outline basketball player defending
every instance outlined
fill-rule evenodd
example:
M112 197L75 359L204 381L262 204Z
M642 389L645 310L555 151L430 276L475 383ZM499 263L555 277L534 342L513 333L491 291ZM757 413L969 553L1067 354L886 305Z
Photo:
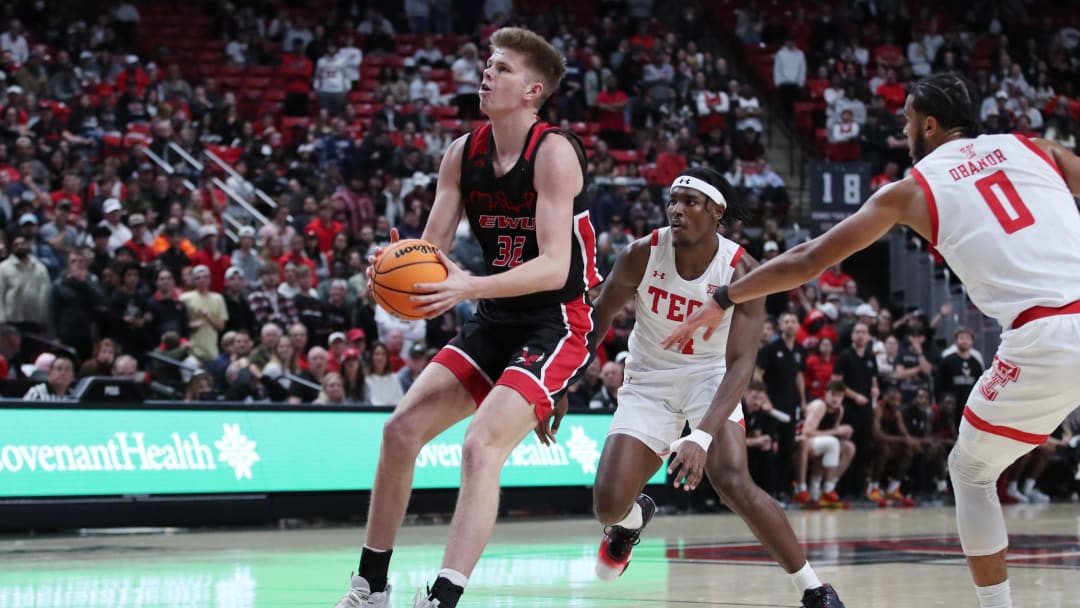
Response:
M738 244L717 235L717 229L733 199L733 190L719 173L705 167L683 171L672 183L667 211L670 225L636 241L621 252L597 302L597 332L603 336L616 312L632 297L636 298L637 319L629 340L624 382L618 394L619 402L599 464L594 490L595 516L607 527L599 551L596 572L601 579L614 580L628 567L632 547L656 510L651 498L639 494L669 451L678 453L669 472L680 466L674 485L690 491L696 488L705 472L722 500L745 520L753 532L791 576L808 607L843 607L832 586L822 584L807 561L781 508L753 482L747 467L744 424L740 401L753 373L765 315L763 297L740 305L713 330L712 340L689 339L677 353L663 349L658 343L690 313L711 300L711 293L758 265ZM693 430L687 438L679 439L687 421Z
M436 198L422 237L448 252L463 211L483 249L488 276L469 276L443 256L450 273L444 282L415 286L432 294L412 297L432 317L467 299L480 299L477 314L422 372L385 424L358 575L337 608L389 606L388 566L397 533L405 515L413 479L415 459L423 445L450 426L475 413L463 443L461 486L442 566L429 592L416 594L415 607L454 608L492 532L498 510L500 470L514 447L534 428L544 441L552 439L558 424L549 427L554 404L588 364L594 344L592 309L585 292L600 281L595 264L595 241L584 193L585 155L576 138L537 120L538 107L556 90L565 72L564 58L542 38L524 29L503 28L491 35L492 52L479 90L480 108L491 122L452 143L440 168Z
M1006 565L1007 532L994 485L1004 468L1043 442L1080 401L1080 383L1075 382L1075 370L1080 368L1080 218L1073 197L1080 195L1080 159L1057 143L1010 134L978 136L977 102L968 83L957 75L941 74L917 82L905 104L906 133L915 167L910 176L876 192L857 212L820 237L800 245L716 293L714 300L697 311L664 344L676 348L690 341L694 328L717 325L731 306L804 284L826 268L878 240L897 224L909 226L933 244L964 283L973 302L1006 329L992 367L984 372L967 403L957 442L948 459L954 489L959 533L982 608L1011 607Z

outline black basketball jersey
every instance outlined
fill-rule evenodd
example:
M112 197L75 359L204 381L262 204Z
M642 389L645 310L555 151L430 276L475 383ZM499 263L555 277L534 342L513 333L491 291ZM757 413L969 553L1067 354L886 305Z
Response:
M818 430L830 430L836 428L839 424L843 415L843 410L841 409L835 412L831 411L827 407L826 412L818 425Z
M577 152L583 178L587 175L586 158L580 141L572 134L538 120L530 129L518 162L504 175L497 178L494 168L494 141L489 123L475 130L468 136L462 161L461 194L467 217L482 249L488 274L492 275L506 271L539 256L535 224L537 195L533 181L536 153L543 139L551 132L568 138ZM571 239L572 250L567 278L562 288L514 297L494 299L491 303L508 310L529 310L565 303L579 296L602 280L596 268L596 239L583 186L582 191L573 200L573 233Z

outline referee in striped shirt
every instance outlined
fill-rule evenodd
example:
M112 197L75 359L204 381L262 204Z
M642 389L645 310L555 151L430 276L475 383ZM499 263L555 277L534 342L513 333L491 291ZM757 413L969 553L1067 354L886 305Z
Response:
M28 401L56 401L69 400L73 398L70 390L75 378L74 361L67 353L58 353L50 366L47 381L31 387L23 398Z

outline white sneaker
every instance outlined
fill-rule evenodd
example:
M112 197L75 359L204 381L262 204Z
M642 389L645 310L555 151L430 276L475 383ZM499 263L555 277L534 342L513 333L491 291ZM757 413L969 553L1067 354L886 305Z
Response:
M1021 504L1027 504L1030 502L1027 496L1017 489L1015 488L1009 488L1006 493L1009 496L1017 500Z
M1046 504L1051 501L1050 497L1036 488L1033 488L1026 496L1031 504Z
M423 587L419 587L414 597L413 608L437 608L441 602L438 600L433 600L428 598L428 591Z
M348 594L336 604L334 608L391 608L389 597L392 589L391 585L387 585L385 591L372 593L368 581L361 576L353 575L351 581L351 586Z

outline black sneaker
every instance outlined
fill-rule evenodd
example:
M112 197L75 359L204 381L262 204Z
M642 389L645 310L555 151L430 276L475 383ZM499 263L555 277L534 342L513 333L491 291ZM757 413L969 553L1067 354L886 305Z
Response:
M632 548L640 542L640 534L654 516L656 510L656 506L653 500L645 494L640 494L636 501L642 511L642 526L637 529L631 530L618 526L610 526L605 529L605 533L599 549L596 565L596 574L601 580L610 581L617 579L627 569L632 553Z
M820 587L812 589L805 590L802 599L802 606L805 608L845 608L843 603L838 596L833 587L829 584L825 584Z

